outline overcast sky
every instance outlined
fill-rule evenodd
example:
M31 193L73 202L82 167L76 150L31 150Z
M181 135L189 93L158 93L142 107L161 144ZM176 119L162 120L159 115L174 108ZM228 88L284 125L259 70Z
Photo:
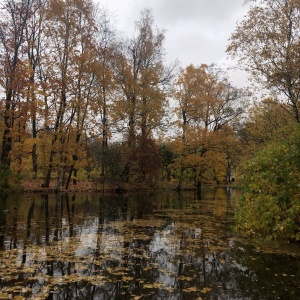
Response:
M223 66L230 66L230 61L225 52L229 37L234 30L237 22L242 20L247 11L247 6L243 5L244 0L97 0L114 14L116 22L116 26L118 30L124 31L127 36L131 37L134 30L134 22L139 20L141 11L145 8L151 9L154 17L156 26L160 29L166 29L166 34L165 47L167 54L167 60L171 61L178 59L183 67L192 63L195 65L216 63ZM231 80L237 85L242 86L246 84L243 76L239 73L235 75L231 71Z

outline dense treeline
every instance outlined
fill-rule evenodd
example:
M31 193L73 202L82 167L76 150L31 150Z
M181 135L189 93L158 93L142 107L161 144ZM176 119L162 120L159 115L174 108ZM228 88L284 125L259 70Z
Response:
M76 184L76 179L90 179L116 183L143 183L154 186L164 178L178 183L179 189L186 180L197 185L204 180L224 181L229 180L237 160L237 136L233 126L243 111L243 93L231 85L223 72L214 66L189 66L178 73L178 63L166 64L164 48L165 32L156 28L152 14L149 10L142 11L140 18L135 24L135 31L132 38L121 37L112 26L109 12L96 7L92 1L74 0L7 0L2 3L0 31L1 86L4 95L1 102L1 155L2 185L8 186L18 178L43 178L43 187L48 188L51 180L56 180L57 191L63 186L67 189L71 183Z

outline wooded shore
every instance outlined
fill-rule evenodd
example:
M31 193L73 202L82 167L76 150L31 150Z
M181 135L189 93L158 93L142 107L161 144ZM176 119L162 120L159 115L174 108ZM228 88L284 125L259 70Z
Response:
M122 184L122 186L115 184L103 184L99 182L95 181L83 181L78 181L76 185L71 184L67 190L62 187L60 192L64 193L69 192L98 192L113 193L134 192L157 191L176 190L177 186L175 182L166 183L156 186L147 186L143 184ZM21 191L26 192L50 192L48 193L56 192L56 181L51 182L49 188L43 187L43 179L37 179L35 180L21 180ZM193 190L197 191L197 187L190 185L185 185L182 190ZM218 186L228 186L229 184L218 184ZM230 183L230 187L236 184Z

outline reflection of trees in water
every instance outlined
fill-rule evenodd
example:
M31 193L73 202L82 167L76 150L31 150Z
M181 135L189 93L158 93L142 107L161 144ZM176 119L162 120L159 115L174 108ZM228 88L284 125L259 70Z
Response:
M2 266L9 263L5 258L9 257L12 264L11 273L0 280L0 288L12 287L17 284L31 289L21 295L28 297L33 294L47 295L48 299L131 299L142 294L144 299L195 299L199 297L210 299L252 299L260 294L272 295L274 280L259 267L266 263L256 256L229 243L230 234L224 230L231 219L231 201L222 201L228 192L222 189L210 191L208 198L199 199L194 193L180 196L176 193L156 196L137 195L131 196L120 195L114 196L46 195L22 202L22 209L13 210L5 219L4 238L3 247L7 248L0 254ZM268 289L261 284L262 279L268 282ZM0 267L1 275L5 271ZM270 261L269 269L273 268ZM296 289L296 284L290 288ZM296 268L292 273L297 274ZM282 296L279 291L276 295Z
M6 208L7 196L3 194L0 203L0 251L4 250L5 231L6 229L6 216L9 212Z

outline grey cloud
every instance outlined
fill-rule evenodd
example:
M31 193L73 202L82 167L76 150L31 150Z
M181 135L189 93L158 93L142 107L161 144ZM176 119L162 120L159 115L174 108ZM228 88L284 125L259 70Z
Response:
M244 0L125 0L109 0L107 6L112 8L116 13L119 20L119 29L126 32L127 35L131 36L134 28L134 22L140 18L140 12L145 8L151 9L153 13L157 27L166 30L166 41L165 46L167 54L167 61L174 61L177 57L184 67L191 63L198 65L202 63L222 63L226 62L226 55L225 51L229 38L235 27L236 22L240 20L246 13L247 7L243 6Z

